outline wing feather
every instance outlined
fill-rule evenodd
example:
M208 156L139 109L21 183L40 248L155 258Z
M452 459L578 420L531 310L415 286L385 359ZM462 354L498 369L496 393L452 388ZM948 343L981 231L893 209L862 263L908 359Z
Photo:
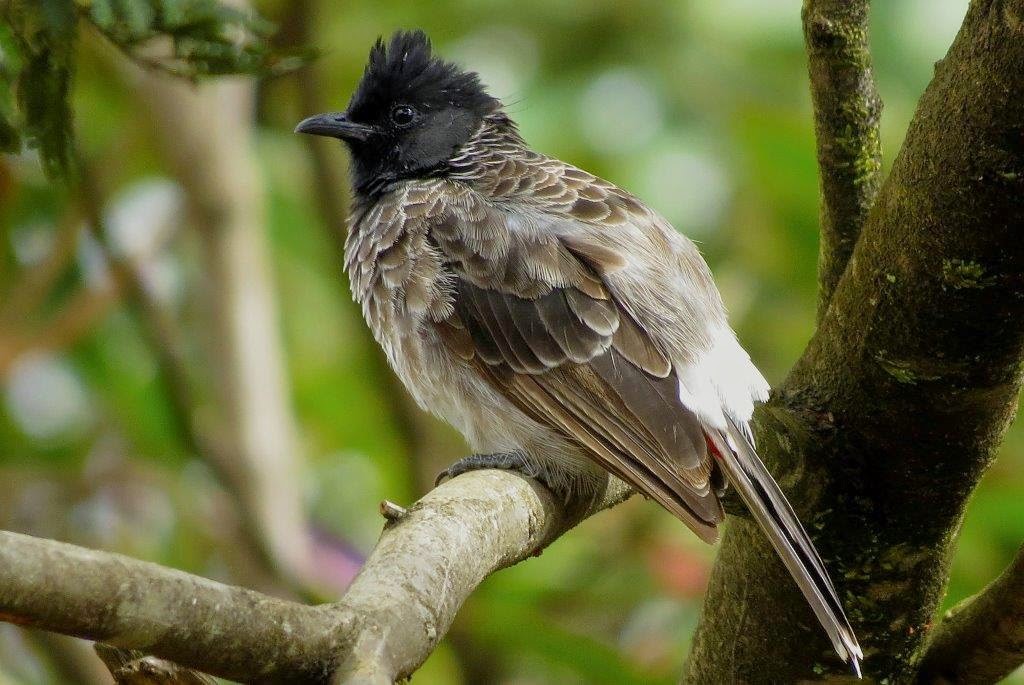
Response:
M622 261L606 248L590 244L578 234L566 242L523 229L505 213L472 196L461 198L467 207L459 214L453 202L438 220L434 240L452 276L453 313L449 319L435 322L442 340L464 359L469 357L482 376L519 408L544 425L551 426L582 446L600 465L661 503L707 540L713 540L723 513L715 491L721 479L709 454L699 420L679 399L679 381L666 355L615 297L601 276L600 264L619 269ZM500 243L502 250L479 248ZM499 238L490 233L504 231Z

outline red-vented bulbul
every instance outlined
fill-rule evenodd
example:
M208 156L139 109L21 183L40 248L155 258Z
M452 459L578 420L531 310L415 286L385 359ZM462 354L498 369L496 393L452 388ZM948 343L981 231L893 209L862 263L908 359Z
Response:
M349 223L345 260L354 296L395 371L421 407L441 417L461 431L478 454L458 462L441 475L453 476L477 468L514 468L543 480L557 493L595 492L612 473L659 502L708 542L725 515L719 498L727 486L735 489L782 559L839 653L859 673L860 648L821 559L785 497L756 454L749 424L755 402L767 399L768 385L735 338L709 269L693 243L630 193L571 165L529 149L499 101L487 93L476 75L433 56L425 34L403 31L373 46L365 73L345 112L316 115L301 122L296 131L342 139L350 149L355 200Z

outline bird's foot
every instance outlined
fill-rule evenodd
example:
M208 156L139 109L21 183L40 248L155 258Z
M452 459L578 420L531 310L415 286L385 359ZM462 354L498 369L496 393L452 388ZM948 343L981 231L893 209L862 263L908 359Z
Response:
M513 470L536 479L540 474L536 464L529 460L524 452L516 450L510 452L490 454L475 454L459 460L440 472L435 479L435 487L445 481L467 472L476 470L489 469Z

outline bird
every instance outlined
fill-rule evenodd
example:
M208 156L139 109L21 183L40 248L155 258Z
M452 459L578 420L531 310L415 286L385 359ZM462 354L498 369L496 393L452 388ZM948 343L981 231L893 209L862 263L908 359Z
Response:
M569 496L598 492L612 474L663 506L705 541L714 542L725 514L721 500L727 488L735 490L788 570L838 653L859 677L862 651L824 564L787 499L757 455L750 423L755 405L768 399L769 387L730 327L722 299L698 247L636 196L577 167L530 149L500 99L489 94L478 75L436 55L422 30L400 30L372 45L365 70L345 110L309 116L294 131L340 139L348 147L353 196L345 247L345 266L353 296L395 373L418 404L460 430L475 453L442 471L439 481L474 469L508 468L543 481L552 491Z

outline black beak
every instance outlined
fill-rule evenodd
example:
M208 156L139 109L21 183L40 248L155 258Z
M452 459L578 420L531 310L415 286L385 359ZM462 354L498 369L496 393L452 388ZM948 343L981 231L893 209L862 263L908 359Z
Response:
M369 126L350 121L344 112L314 115L305 119L297 125L294 132L338 138L343 140L364 141L372 134L373 128Z

